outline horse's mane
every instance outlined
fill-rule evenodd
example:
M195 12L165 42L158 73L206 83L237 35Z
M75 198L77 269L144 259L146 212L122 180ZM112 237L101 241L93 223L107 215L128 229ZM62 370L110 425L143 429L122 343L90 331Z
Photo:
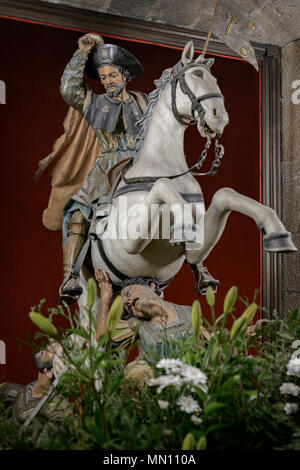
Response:
M149 100L148 105L142 117L136 124L140 129L140 130L137 136L137 147L134 156L134 162L138 159L140 155L143 148L144 143L148 128L148 125L151 120L153 112L156 106L161 93L164 89L169 81L172 69L173 68L166 68L159 79L154 81L156 88L149 95Z

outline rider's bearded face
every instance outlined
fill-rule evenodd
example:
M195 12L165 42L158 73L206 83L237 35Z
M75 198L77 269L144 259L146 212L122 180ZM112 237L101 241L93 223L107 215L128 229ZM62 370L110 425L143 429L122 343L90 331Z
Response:
M125 81L123 76L120 71L116 67L107 65L108 66L103 66L98 69L99 76L102 83L109 97L113 98L117 98L125 88Z

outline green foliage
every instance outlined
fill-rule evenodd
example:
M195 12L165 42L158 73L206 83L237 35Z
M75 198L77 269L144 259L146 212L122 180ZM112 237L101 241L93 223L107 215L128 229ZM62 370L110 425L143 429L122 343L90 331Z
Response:
M299 394L292 395L282 391L282 384L293 384L300 387L300 371L287 376L287 365L292 357L297 360L300 346L300 309L287 313L284 320L275 315L263 328L258 322L255 328L251 324L258 305L244 301L246 308L243 314L238 315L237 298L237 287L232 287L224 298L224 311L217 317L214 310L215 302L213 291L208 291L207 302L212 311L213 325L202 316L200 302L193 303L191 332L178 340L163 339L168 343L169 359L148 358L148 364L153 368L154 376L149 386L138 386L127 377L124 352L112 347L111 335L120 316L121 300L117 300L110 313L109 333L96 340L95 304L95 286L90 282L87 306L82 313L84 322L77 312L73 317L67 305L50 309L47 321L42 333L36 333L36 339L44 339L41 348L45 347L45 331L55 338L62 350L61 357L67 368L55 390L55 397L69 401L67 409L49 421L38 415L26 430L13 424L10 409L5 410L0 401L0 449L80 449L139 450L143 449L232 450L300 449L300 405ZM69 328L57 330L54 324L56 315L62 316L69 321ZM32 308L40 321L44 300L39 306ZM233 324L230 332L226 325L231 316ZM31 338L28 342L37 350L35 342ZM256 352L249 356L249 348Z

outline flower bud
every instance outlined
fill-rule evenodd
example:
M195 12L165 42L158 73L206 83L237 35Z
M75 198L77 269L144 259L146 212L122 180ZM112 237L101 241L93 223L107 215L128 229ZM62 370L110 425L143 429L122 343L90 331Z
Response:
M201 315L202 315L200 302L197 300L196 299L193 303L192 307L191 318L192 326L196 336L198 336L199 330L200 330L201 320Z
M229 314L232 310L234 306L235 302L237 298L238 290L236 286L232 286L228 291L225 297L224 302L224 312L225 314Z
M215 303L215 295L211 286L208 286L206 292L206 296L207 302L210 307L214 307Z
M247 308L239 318L233 323L230 334L230 340L234 340L237 336L245 330L246 330L247 326L252 322L258 307L256 303L252 303L251 305L247 307Z
M44 316L39 313L34 312L30 312L29 315L31 320L38 328L49 336L52 337L56 337L58 333L56 327L51 323L49 319L45 318Z
M182 450L194 450L195 442L194 436L192 433L188 433L185 437L182 444Z
M107 320L106 324L108 332L109 333L111 334L114 330L122 315L123 309L123 302L121 296L117 296L112 305L108 314Z
M252 303L250 306L249 305L245 311L244 310L243 316L245 316L246 322L245 320L245 325L246 327L251 324L256 313L258 307L256 303Z
M207 446L207 440L206 436L203 436L199 439L196 450L206 450Z
M94 278L89 278L87 282L87 306L88 308L92 308L96 300L97 296L97 286L96 282Z
M245 318L242 316L235 320L234 322L231 329L230 334L230 340L233 341L238 335L241 331L244 323L245 322Z

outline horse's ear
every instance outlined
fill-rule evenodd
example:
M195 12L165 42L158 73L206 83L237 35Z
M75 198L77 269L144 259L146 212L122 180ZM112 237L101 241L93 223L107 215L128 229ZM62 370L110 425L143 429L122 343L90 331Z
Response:
M183 51L181 59L183 65L187 65L188 63L192 62L194 54L194 45L192 41L189 41L186 45Z
M207 67L211 68L215 61L215 59L214 58L210 58L208 59L204 59L204 62Z
M212 68L211 67L214 63L215 59L213 58L205 58L201 55L199 55L195 61L195 63L201 63L205 64L208 68Z

